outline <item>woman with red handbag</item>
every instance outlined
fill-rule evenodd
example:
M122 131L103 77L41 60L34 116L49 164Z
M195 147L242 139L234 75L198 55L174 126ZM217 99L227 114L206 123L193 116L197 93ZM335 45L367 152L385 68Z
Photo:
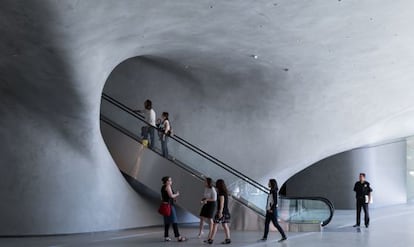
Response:
M171 224L172 224L175 236L179 242L185 241L188 240L184 237L180 235L178 228L176 212L174 204L175 199L180 195L179 192L174 193L172 189L172 181L171 177L167 176L162 178L163 186L162 184L161 193L162 201L163 203L167 203L169 204L171 208L171 212L169 216L164 216L164 237L165 241L171 241L171 238L169 238L169 229Z

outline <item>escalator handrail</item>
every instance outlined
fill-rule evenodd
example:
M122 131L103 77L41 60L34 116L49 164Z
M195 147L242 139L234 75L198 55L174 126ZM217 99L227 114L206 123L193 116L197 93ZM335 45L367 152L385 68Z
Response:
M128 130L111 120L109 118L102 114L100 114L100 120L104 122L122 133L126 135L134 140L139 143L141 143L141 139L135 134ZM203 176L192 169L191 170L188 166L182 165L178 162L173 162L181 168L185 170L191 174L198 177L198 178L203 179ZM153 151L157 153L157 154L161 156L163 154L160 152L158 152L154 150L151 151Z
M329 224L333 217L335 209L333 204L329 199L322 197L303 197L297 196L299 197L293 196L282 196L278 197L281 199L292 200L306 200L321 201L327 205L330 211L330 215L327 220L322 221L321 225L325 227L328 223Z
M263 192L268 193L269 189L256 181L243 174L216 158L199 148L180 137L174 134L174 135L170 137L179 143L184 146L218 166L239 178L240 179L255 187ZM149 125L151 123L146 122L143 116L137 113L127 106L110 96L105 93L102 93L102 98L127 113L145 123Z
M246 182L259 189L267 194L270 193L268 189L262 185L241 173L197 147L178 136L176 135L169 137L201 156L234 175L240 179ZM322 226L326 226L332 220L334 212L334 206L331 201L326 198L320 197L298 197L280 196L280 199L295 200L310 200L321 201L325 203L329 208L330 214L329 218L320 223ZM143 116L137 113L130 108L106 94L104 92L101 97L125 112L126 112L143 122L149 125L151 123L146 122ZM133 133L121 126L117 124L108 118L101 114L101 120L102 120L116 129L130 137L138 142L142 141L137 135ZM203 175L183 164L178 164L179 162L173 162L191 174L203 179ZM239 200L241 203L250 208L259 214L264 215L264 213L252 206L242 200Z

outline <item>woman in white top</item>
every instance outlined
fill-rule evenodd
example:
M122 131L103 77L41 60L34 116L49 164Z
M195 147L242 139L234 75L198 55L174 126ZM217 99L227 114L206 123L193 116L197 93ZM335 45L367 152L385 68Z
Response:
M170 135L171 131L171 126L169 120L169 116L168 112L163 112L161 118L161 122L159 132L160 130L160 138L162 151L162 155L166 158L168 159L168 146L167 148L168 136Z
M212 232L213 225L213 221L212 219L214 215L216 204L217 198L217 194L215 189L213 186L213 180L209 177L205 179L205 185L204 194L202 199L201 202L203 205L200 214L200 221L198 238L199 238L203 235L203 231L204 221L208 222L209 226L209 232Z
M283 237L278 241L281 242L287 239L286 235L284 231L278 222L278 216L277 209L278 205L277 201L278 195L278 188L277 181L274 179L269 179L268 185L270 189L270 192L267 199L266 208L265 227L263 236L261 240L266 242L269 231L269 226L271 221L273 224L277 229L281 235Z

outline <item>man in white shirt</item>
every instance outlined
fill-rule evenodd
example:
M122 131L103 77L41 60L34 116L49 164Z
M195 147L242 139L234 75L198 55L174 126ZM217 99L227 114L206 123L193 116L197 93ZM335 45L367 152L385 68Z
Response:
M153 148L154 146L155 134L156 118L156 114L152 107L152 103L151 100L147 99L144 103L144 110L136 110L135 112L143 113L148 126L144 126L142 129L142 133L141 134L143 138L149 140L148 146L149 148ZM149 135L149 139L148 139L148 135Z

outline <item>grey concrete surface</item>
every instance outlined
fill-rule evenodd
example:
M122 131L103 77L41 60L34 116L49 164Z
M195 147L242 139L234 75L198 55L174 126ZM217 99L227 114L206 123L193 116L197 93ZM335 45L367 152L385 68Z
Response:
M371 210L372 216L372 221L369 229L364 227L358 228L353 228L354 220L354 211L350 210L338 211L331 224L324 228L322 232L304 233L287 233L289 239L281 244L276 241L281 237L277 232L270 232L266 242L257 241L262 237L262 231L231 231L232 241L231 246L256 247L274 246L295 247L311 247L330 246L347 247L351 246L358 247L371 247L386 246L405 247L414 245L414 238L411 230L414 225L414 211L412 206L406 205L389 207ZM197 238L198 230L196 226L186 226L180 225L180 232L189 238L188 242L180 243L175 241L169 242L163 242L163 232L161 228L146 228L137 230L66 236L42 238L20 238L0 239L0 245L17 247L30 245L34 247L41 246L48 246L65 247L74 246L78 247L83 246L108 246L115 247L138 246L152 247L167 246L173 247L180 246L210 246L203 243L202 240ZM219 229L214 246L223 246L219 243L225 238L222 229Z
M366 173L366 178L370 183L373 190L373 203L370 207L381 207L406 203L407 201L407 149L406 140L376 146L359 148L354 150L344 152L325 159L307 168L290 178L286 183L286 195L291 196L321 196L330 200L334 205L336 209L353 209L355 206L355 194L353 191L353 187L359 176L360 171Z
M24 234L81 232L146 225L146 204L135 195L117 172L116 167L104 145L99 129L100 94L108 77L117 65L133 56L156 57L156 73L141 79L154 84L156 95L144 90L149 86L130 75L140 85L128 88L135 97L131 103L140 104L144 98L155 98L157 110L166 109L173 112L173 124L178 133L244 172L264 182L271 176L282 182L307 166L332 154L370 143L413 134L413 45L411 2L405 0L329 1L322 0L238 1L103 1L5 0L0 9L0 135L1 139L0 160L0 234ZM248 155L239 147L239 143L248 144L250 151ZM123 81L116 81L121 89ZM110 93L116 85L112 82ZM163 91L159 98L154 97Z
M153 100L155 109L158 113L166 110L171 113L172 122L177 133L215 155L233 166L265 183L269 176L274 176L282 183L291 176L305 167L331 155L357 147L412 134L413 86L411 82L414 76L409 66L413 61L411 42L414 37L409 24L414 18L406 9L407 1L307 1L281 1L231 2L211 3L212 7L194 2L182 2L188 11L177 17L156 18L154 29L143 29L141 42L159 38L142 53L116 67L103 90L131 106L141 106L146 97ZM240 143L248 145L250 152L247 156ZM169 13L177 13L173 6L169 6ZM158 48L155 53L148 50L153 46ZM257 166L262 169L250 169Z

